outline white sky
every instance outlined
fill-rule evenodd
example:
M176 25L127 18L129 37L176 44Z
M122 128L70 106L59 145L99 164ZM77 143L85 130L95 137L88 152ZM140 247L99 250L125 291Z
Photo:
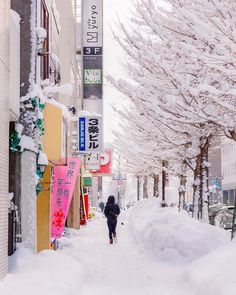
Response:
M129 18L130 14L130 10L133 6L132 0L104 0L104 65L104 75L106 76L108 73L116 77L120 77L125 74L122 70L120 63L123 53L118 44L114 41L111 29L116 30L117 14L124 23ZM113 137L112 133L112 129L118 129L119 122L117 118L115 113L111 110L110 104L115 105L119 105L120 101L121 100L117 99L123 95L115 89L108 86L104 78L104 126L105 142L112 142Z

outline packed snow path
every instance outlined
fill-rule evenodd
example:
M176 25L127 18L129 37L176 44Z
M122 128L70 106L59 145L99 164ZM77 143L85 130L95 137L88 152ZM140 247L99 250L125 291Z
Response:
M180 268L176 268L158 265L146 256L138 251L135 246L131 242L129 236L129 232L126 220L120 216L117 228L118 239L118 243L110 245L108 242L108 235L106 222L105 218L99 216L94 220L88 226L82 229L73 244L73 254L79 258L83 265L84 273L82 295L105 295L109 294L114 295L122 294L126 295L158 295L185 294L181 291L176 290L178 279L182 272ZM123 220L124 225L120 225Z

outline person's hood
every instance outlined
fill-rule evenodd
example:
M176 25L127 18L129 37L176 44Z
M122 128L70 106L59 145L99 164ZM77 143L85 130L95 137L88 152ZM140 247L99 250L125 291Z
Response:
M112 195L111 195L108 197L107 204L114 204L115 202L115 197Z

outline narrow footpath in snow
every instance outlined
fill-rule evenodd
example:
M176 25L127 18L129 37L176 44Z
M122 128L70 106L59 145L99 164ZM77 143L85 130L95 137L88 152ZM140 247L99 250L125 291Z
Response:
M236 284L234 279L235 275L236 253L236 241L230 242L229 233L222 229L196 221L189 217L186 212L178 213L175 208L161 208L155 198L141 201L132 208L119 216L117 229L118 243L110 245L106 220L100 213L87 224L79 230L71 229L67 230L67 237L63 236L59 241L60 246L58 251L45 250L36 255L22 245L18 245L17 251L10 259L9 273L4 280L0 282L0 295L98 295L235 295Z
M131 241L129 234L129 230L124 216L120 216L117 228L118 239L118 243L111 245L108 242L108 236L106 220L103 216L98 216L86 227L76 233L77 237L73 240L73 249L71 254L78 257L83 266L84 272L84 278L82 290L82 295L105 295L109 294L114 295L122 294L137 295L157 295L186 294L178 288L178 279L183 270L179 266L175 268L173 266L162 265L155 263L143 253L139 252ZM125 223L122 226L121 222Z

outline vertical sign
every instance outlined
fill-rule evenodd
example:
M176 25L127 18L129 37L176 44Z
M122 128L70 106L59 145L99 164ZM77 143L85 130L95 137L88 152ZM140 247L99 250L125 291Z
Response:
M70 205L75 186L76 180L78 175L80 164L80 159L76 158L70 158L67 166L58 166L54 167L53 187L51 193L52 197L51 204L51 238L60 238L64 228Z
M78 135L79 133L78 141L79 152L92 153L98 153L102 152L103 148L103 124L102 117L98 115L94 116L90 115L92 116L83 117L79 117L78 124Z
M102 77L103 63L102 53L103 55L103 0L82 0L83 8L83 98L96 100L97 99L102 99L103 95L103 81Z

